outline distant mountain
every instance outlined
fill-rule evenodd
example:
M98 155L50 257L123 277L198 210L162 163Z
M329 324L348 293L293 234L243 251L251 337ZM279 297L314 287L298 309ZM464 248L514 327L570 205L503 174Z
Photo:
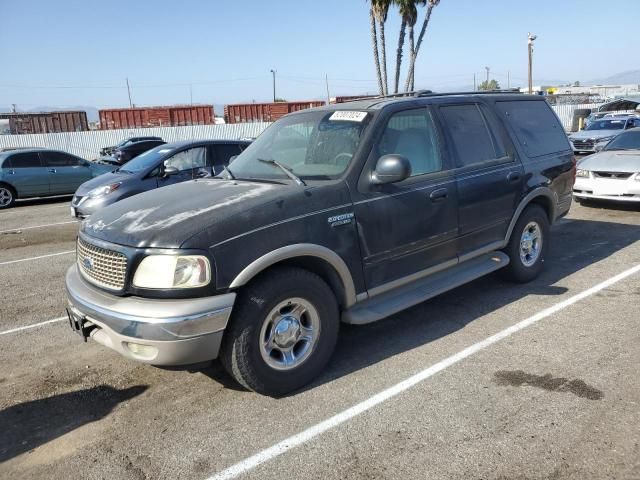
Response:
M630 84L640 84L640 69L636 69L623 72L603 78L588 81L583 83L585 85L607 85Z

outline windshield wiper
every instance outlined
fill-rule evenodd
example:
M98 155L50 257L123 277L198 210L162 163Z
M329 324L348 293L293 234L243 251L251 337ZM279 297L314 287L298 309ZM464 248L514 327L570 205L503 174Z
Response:
M290 178L295 181L298 185L305 186L307 185L302 179L293 173L291 169L285 166L279 162L273 159L264 159L258 158L257 160L263 163L267 163L268 164L273 165L279 168Z
M225 165L223 165L223 171L228 175L229 179L233 180L237 179L236 178L229 168Z

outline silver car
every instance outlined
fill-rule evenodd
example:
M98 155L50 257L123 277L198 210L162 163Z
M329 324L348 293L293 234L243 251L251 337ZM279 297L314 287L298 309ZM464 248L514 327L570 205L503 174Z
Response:
M616 136L625 130L636 127L640 127L640 118L635 117L623 118L605 118L592 122L583 130L570 135L569 139L575 153L593 153L597 151Z
M578 163L575 183L573 191L574 197L579 201L592 199L609 200L629 202L640 202L640 128L635 128L623 132L610 141L600 152L585 158Z

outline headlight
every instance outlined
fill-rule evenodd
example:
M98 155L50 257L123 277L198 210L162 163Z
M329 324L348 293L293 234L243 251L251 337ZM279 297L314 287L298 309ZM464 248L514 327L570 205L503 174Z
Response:
M581 177L588 178L589 176L589 170L577 169L576 173L576 177Z
M87 196L91 198L96 198L101 197L110 193L114 191L120 187L121 182L117 182L112 184L95 188L88 192Z
M211 278L211 272L209 260L205 256L195 255L174 256L170 255L151 255L144 258L136 270L133 281L134 286L142 288L160 289L183 288L194 288L209 285Z

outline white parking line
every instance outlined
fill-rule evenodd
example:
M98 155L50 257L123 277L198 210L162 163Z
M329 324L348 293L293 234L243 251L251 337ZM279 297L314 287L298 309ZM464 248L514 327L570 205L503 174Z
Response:
M640 271L639 264L584 291L541 311L536 314L517 323L427 368L399 383L305 430L261 451L254 455L212 476L207 480L226 480L235 478L293 449L338 426L409 389L432 376L527 327L560 311Z
M17 232L25 230L40 228L55 226L68 224L75 223L80 223L74 219L70 221L60 222L40 225L23 227L17 227L12 229L4 230L0 231L0 234L10 233Z
M60 317L41 322L34 324L15 328L3 331L0 332L0 336L15 333L26 330L37 328L41 326L58 322L69 319L65 315L64 317Z
M0 262L0 266L5 265L35 260L45 258L56 256L64 255L68 254L75 253L75 250L68 250L70 251L66 251L50 254L32 257L21 259L14 260L2 262Z

